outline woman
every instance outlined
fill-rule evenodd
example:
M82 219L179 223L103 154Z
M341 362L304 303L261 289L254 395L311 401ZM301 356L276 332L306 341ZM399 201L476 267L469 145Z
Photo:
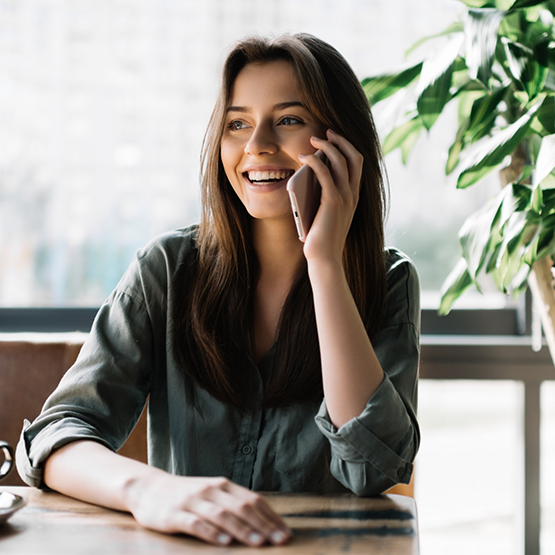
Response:
M286 543L291 532L263 499L249 490L380 493L398 482L408 483L420 437L415 417L419 325L418 280L410 261L397 251L383 249L384 192L379 144L364 93L348 64L333 47L307 34L268 39L252 38L238 43L225 61L221 89L204 143L201 226L178 230L154 240L142 250L98 314L90 336L73 368L67 373L33 425L26 422L18 449L19 472L30 485L49 487L87 501L130 512L144 526L164 532L182 532L224 546L235 540L250 545ZM287 179L305 163L314 170L322 189L320 207L304 244L298 240L286 188ZM116 455L138 418L149 395L149 466ZM313 154L322 149L329 163L325 164Z

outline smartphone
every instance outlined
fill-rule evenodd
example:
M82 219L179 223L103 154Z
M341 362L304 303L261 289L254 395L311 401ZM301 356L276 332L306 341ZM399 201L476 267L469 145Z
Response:
M299 239L304 242L320 205L321 187L312 169L307 164L298 169L289 180L287 186L287 190L289 194L293 213L298 233ZM320 150L315 153L322 161L325 161L325 154Z

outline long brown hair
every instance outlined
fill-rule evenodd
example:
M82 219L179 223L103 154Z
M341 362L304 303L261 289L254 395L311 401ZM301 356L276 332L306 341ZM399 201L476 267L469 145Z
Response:
M188 280L181 288L184 292L176 303L173 316L175 327L174 354L188 376L219 400L244 410L253 380L253 368L249 358L253 343L253 300L258 274L258 262L250 237L249 215L228 181L220 157L220 145L233 84L240 71L248 64L284 60L290 63L298 80L304 104L315 118L350 141L364 157L359 200L345 246L343 260L348 282L370 338L379 330L385 307L386 285L383 223L386 203L382 156L369 105L359 82L346 60L330 45L312 35L294 34L271 39L254 37L240 41L233 47L224 64L220 89L203 144L201 187L202 212L196 259L191 266L183 267L176 276L178 285ZM278 326L274 362L262 403L266 407L287 405L315 400L322 397L321 366L312 292L305 264L297 277L284 304Z

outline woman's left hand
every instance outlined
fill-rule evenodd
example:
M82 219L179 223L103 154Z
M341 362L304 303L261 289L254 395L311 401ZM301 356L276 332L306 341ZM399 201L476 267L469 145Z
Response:
M358 202L363 162L363 157L348 140L329 129L326 140L315 137L311 137L311 144L316 148L323 151L329 161L327 165L314 155L302 155L298 158L313 169L322 188L320 206L306 239L304 247L304 253L307 260L324 259L341 263L345 242L353 217Z

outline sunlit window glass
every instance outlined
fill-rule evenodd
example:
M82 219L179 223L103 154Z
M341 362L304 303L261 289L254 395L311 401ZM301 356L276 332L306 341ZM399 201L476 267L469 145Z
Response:
M456 16L461 6L448 0L372 0L311 1L281 0L212 0L208 2L184 2L180 0L0 0L0 306L97 306L108 295L131 260L136 249L158 233L198 221L198 183L200 146L214 100L218 69L227 47L236 39L250 33L311 32L334 45L349 59L360 78L396 67L403 62L405 50L420 37L443 30ZM493 193L484 185L463 193L447 182L443 172L445 162L436 146L445 143L454 132L453 124L439 122L429 137L419 141L406 167L402 166L397 152L387 156L392 201L387 240L414 258L422 278L424 305L438 289L459 255L456 234L465 217Z

